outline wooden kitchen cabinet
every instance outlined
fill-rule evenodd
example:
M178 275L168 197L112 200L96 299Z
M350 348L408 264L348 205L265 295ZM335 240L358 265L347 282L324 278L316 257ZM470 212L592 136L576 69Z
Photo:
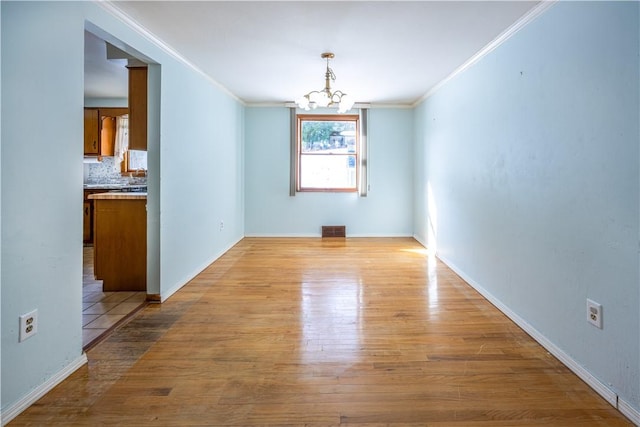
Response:
M129 67L129 85L128 89L129 115L129 148L132 150L138 150L147 151L147 67Z
M103 115L103 110L100 110L100 155L107 156L114 156L115 152L116 119L116 117Z
M86 244L92 242L92 223L91 219L92 213L92 202L85 200L83 203L83 242Z
M103 193L89 196L94 203L94 272L96 280L103 280L103 292L120 291L146 291L146 268L147 256L146 233L146 194L128 193Z
M123 115L128 114L128 108L85 108L84 113L84 152L85 156L114 156L116 128L116 117Z
M98 109L86 108L84 110L84 155L99 155L99 139L100 135L99 124L99 113Z
M93 194L103 193L111 190L108 188L101 189L83 189L84 196L83 201L83 243L89 245L93 243L94 201L88 197Z

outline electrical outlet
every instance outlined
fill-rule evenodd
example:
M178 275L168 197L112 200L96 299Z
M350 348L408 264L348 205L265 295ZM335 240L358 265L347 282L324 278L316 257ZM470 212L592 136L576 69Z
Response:
M587 299L587 321L599 329L603 329L602 318L602 305L594 301Z
M22 342L31 337L37 333L37 325L38 313L37 309L27 313L19 316L19 323L20 327L19 334L19 342Z
M220 231L222 231L224 227L224 223L221 219L219 227L220 229Z

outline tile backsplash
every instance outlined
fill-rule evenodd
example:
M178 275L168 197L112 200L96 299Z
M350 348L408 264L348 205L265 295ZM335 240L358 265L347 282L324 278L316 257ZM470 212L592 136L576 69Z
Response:
M116 165L115 157L102 156L102 161L91 163L84 163L84 184L127 184L130 182L130 178L125 176L121 176L120 167ZM144 180L146 183L146 178L136 178L136 183L141 184Z

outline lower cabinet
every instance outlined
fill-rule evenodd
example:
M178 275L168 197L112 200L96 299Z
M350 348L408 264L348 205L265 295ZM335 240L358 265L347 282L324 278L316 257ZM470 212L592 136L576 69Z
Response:
M83 203L83 241L85 244L92 243L92 213L93 211L92 206L92 202L86 199L87 197L85 194L85 200Z
M146 266L147 258L146 235L146 195L142 198L112 198L107 194L99 194L92 196L94 204L94 271L96 279L103 281L103 291L146 291Z
M89 245L93 243L93 233L94 225L93 227L94 215L94 201L88 197L93 194L104 193L110 190L108 189L84 189L83 208L83 243Z

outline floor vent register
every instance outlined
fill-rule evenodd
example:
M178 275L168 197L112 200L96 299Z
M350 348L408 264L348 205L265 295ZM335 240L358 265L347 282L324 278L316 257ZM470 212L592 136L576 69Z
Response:
M322 226L322 236L323 238L328 237L346 237L346 226L342 225L340 226Z

